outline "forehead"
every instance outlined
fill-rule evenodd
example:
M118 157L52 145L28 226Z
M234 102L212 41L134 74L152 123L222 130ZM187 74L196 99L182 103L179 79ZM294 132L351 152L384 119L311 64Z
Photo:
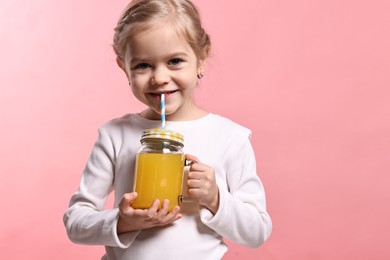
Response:
M139 57L162 56L166 55L170 53L182 52L188 55L195 55L190 45L186 39L178 30L171 26L163 25L153 25L146 29L140 30L131 37L129 43L129 47L128 51L129 56L133 57L135 56Z

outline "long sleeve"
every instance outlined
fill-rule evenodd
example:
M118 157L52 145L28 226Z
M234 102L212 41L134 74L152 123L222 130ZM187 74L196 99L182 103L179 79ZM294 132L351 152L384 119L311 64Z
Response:
M100 128L98 140L96 141L85 169L82 175L80 185L78 191L72 196L69 207L64 215L64 222L68 236L73 242L83 244L90 244L111 246L125 248L129 246L134 240L139 232L131 232L118 236L116 228L119 214L119 210L116 208L108 210L104 210L104 205L109 194L113 188L116 155L112 141Z
M195 203L181 204L182 218L167 226L151 228L117 235L117 224L119 216L118 206L124 193L131 192L134 182L134 172L136 164L136 155L140 145L140 139L144 130L159 127L160 121L144 119L138 114L128 114L104 124L99 130L99 136L93 148L81 178L79 189L72 196L69 207L64 214L64 221L69 238L76 243L84 244L105 245L106 255L101 259L123 259L140 260L159 259L163 256L168 259L197 259L208 260L221 259L227 250L223 238L245 245L256 247L267 239L271 230L271 221L266 211L264 190L261 182L256 173L256 164L254 154L249 140L250 130L222 117L212 114L193 121L167 121L167 128L179 132L185 136L184 152L198 157L201 161L215 169L220 195L220 207L215 215ZM110 192L114 192L114 202L113 209L105 209L106 200Z
M208 209L202 208L200 213L202 222L224 237L234 242L251 247L258 247L267 240L270 235L272 228L272 222L266 210L265 192L262 184L256 173L256 163L254 153L248 137L241 146L235 147L228 152L226 172L226 180L219 182L220 202L219 208L215 216ZM227 187L224 186L227 182Z

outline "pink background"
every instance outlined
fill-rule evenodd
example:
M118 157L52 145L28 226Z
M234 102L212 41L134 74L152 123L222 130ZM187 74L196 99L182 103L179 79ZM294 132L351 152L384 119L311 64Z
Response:
M390 199L389 185L390 153L390 27L389 2L385 0L358 1L260 0L237 1L217 0L195 0L201 10L205 25L212 37L214 52L197 94L199 103L210 111L227 116L253 130L253 143L257 156L259 172L266 188L268 207L275 226L270 240L261 248L251 249L229 243L231 249L224 259L310 260L315 259L390 259L389 241ZM111 44L112 30L126 1L103 1L1 0L0 5L0 107L1 111L0 182L1 201L0 228L0 252L2 259L99 259L104 249L99 246L79 246L68 241L61 217L76 186L97 134L96 128L113 117L144 108L131 95L124 75L116 66Z

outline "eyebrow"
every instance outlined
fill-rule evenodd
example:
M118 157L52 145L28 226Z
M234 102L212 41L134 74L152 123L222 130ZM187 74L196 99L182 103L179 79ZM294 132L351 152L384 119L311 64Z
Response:
M176 52L165 56L164 59L167 59L179 56L186 56L186 57L188 56L187 53L183 52ZM134 57L130 60L130 64L139 63L137 62L143 61L147 61L150 59L147 57Z
M178 52L174 53L170 55L167 56L188 56L187 53L183 52Z

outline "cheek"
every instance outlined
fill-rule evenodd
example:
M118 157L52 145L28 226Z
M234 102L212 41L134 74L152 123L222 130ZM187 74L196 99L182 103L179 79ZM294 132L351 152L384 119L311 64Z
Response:
M146 75L141 75L133 73L133 74L130 75L129 81L132 88L136 88L138 89L145 85L148 81L148 80Z
M198 80L197 75L195 70L195 73L192 69L181 74L179 78L183 86L184 84L186 88L191 88L197 85Z
M139 97L139 93L138 95L139 91L137 91L137 90L134 86L134 85L130 83L131 90L132 92L135 97Z
M142 91L143 88L142 87L144 84L141 82L139 77L133 78L135 77L131 77L129 80L129 83L132 91L135 96L139 96Z

